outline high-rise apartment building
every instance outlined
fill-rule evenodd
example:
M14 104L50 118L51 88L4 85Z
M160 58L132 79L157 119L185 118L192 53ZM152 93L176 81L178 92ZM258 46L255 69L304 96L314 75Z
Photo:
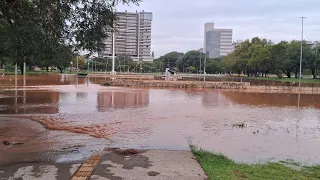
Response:
M153 17L151 12L147 12L141 11L143 12L130 13L132 12L116 12L117 19L115 23L116 30L115 35L115 56L120 55L127 55L133 58L134 61L152 61L153 59L151 52L151 26ZM104 40L105 48L97 54L100 57L112 57L113 43L113 39L112 33L108 33L108 38Z
M206 35L208 31L214 30L214 23L205 23L204 30L204 43L203 50L208 50L207 49L206 46L207 44L206 39ZM202 52L206 53L204 51Z
M206 23L204 29L205 32L204 37L204 51L207 52L210 58L214 58L228 55L232 50L232 36L233 30L231 29L222 29L214 28L214 23Z

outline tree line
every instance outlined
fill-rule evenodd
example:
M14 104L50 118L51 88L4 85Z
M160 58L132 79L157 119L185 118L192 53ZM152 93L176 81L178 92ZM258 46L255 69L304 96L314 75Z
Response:
M301 41L282 41L278 43L273 43L272 41L256 37L249 40L247 40L237 46L233 52L226 56L215 58L206 58L206 73L214 74L215 73L238 74L244 74L250 76L265 76L268 74L276 74L280 79L284 76L291 78L293 75L296 79L299 76L300 62ZM163 68L167 66L180 72L202 73L205 61L206 54L193 50L186 53L171 52L162 56L154 61L156 63ZM318 57L320 52L320 47L313 47L309 45L303 40L302 72L308 73L313 75L313 79L317 77L317 71L320 67L320 61Z
M87 51L89 54L100 51L104 46L103 41L107 36L108 31L114 31L114 22L116 18L114 12L115 5L120 3L125 4L133 3L137 5L140 0L81 0L65 0L61 1L53 0L0 0L0 64L13 65L17 63L23 74L23 64L25 63L29 66L36 65L42 67L57 66L61 72L64 68L69 67L72 60L81 51Z
M269 41L257 37L245 41L237 47L234 52L223 58L222 63L224 70L229 73L233 72L236 73L243 73L249 76L262 76L268 74L275 74L281 79L284 75L290 78L294 75L296 79L299 75L300 67L301 41L294 40L289 42L287 41L282 41L276 44L269 40ZM303 56L302 57L302 75L307 72L313 75L313 78L316 78L316 73L320 66L320 62L318 56L320 48L309 45L304 41L302 43Z

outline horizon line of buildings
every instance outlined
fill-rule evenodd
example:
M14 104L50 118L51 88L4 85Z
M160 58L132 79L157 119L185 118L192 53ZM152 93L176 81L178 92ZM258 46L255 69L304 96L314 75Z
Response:
M152 24L153 16L152 12L145 12L144 10L141 12L126 12L115 12L117 19L115 22L115 26L116 30L114 38L115 45L113 45L113 37L112 32L108 32L108 37L103 41L105 46L102 50L98 52L98 57L107 57L112 58L113 52L113 46L115 46L115 56L120 55L127 55L131 57L134 61L143 61L150 62L154 60L154 52L151 52L152 41ZM204 24L204 32L203 47L198 50L207 54L209 58L215 58L225 56L229 54L235 50L237 46L245 41L241 40L233 41L233 29L221 28L216 28L214 22L209 22ZM306 43L312 47L320 46L320 41L306 41Z

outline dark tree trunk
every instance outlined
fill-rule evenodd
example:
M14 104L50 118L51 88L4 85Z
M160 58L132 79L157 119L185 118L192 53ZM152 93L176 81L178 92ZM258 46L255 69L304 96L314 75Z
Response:
M48 72L49 71L49 67L47 65L46 67L46 71Z
M291 78L291 73L288 69L286 72L287 77L290 78Z
M59 65L58 68L61 74L63 73L63 71L61 67Z
M295 78L298 78L298 74L299 73L295 72Z
M316 76L315 69L312 69L313 80L314 79L316 79Z
M22 76L24 73L23 68L24 70L23 65L20 66L21 74Z

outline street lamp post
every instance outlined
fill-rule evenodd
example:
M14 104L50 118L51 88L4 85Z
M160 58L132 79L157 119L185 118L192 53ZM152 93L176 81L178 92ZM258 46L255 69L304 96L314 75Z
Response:
M301 91L301 85L302 71L302 64L303 50L303 27L304 23L303 25L304 19L305 18L307 17L300 17L302 20L302 26L301 41L301 46L300 61L300 68L299 83L299 91Z
M79 74L79 67L78 56L76 57L77 67L77 74Z
M91 64L92 62L92 73L94 70L93 66L94 64L94 60L93 58Z
M207 52L205 52L205 56L204 67L204 80L205 82L206 72L206 66L207 56Z
M112 45L112 70L111 74L114 75L115 75L115 32L114 31L116 30L113 30L112 35L112 42L113 40Z
M318 48L316 46L316 53L315 66L315 77L317 80L317 58L318 60L317 54L318 52Z
M71 60L70 65L71 63L70 72L71 74L73 67L73 62Z
M200 51L200 62L199 75L201 72L201 57L202 51L200 49L199 53Z

